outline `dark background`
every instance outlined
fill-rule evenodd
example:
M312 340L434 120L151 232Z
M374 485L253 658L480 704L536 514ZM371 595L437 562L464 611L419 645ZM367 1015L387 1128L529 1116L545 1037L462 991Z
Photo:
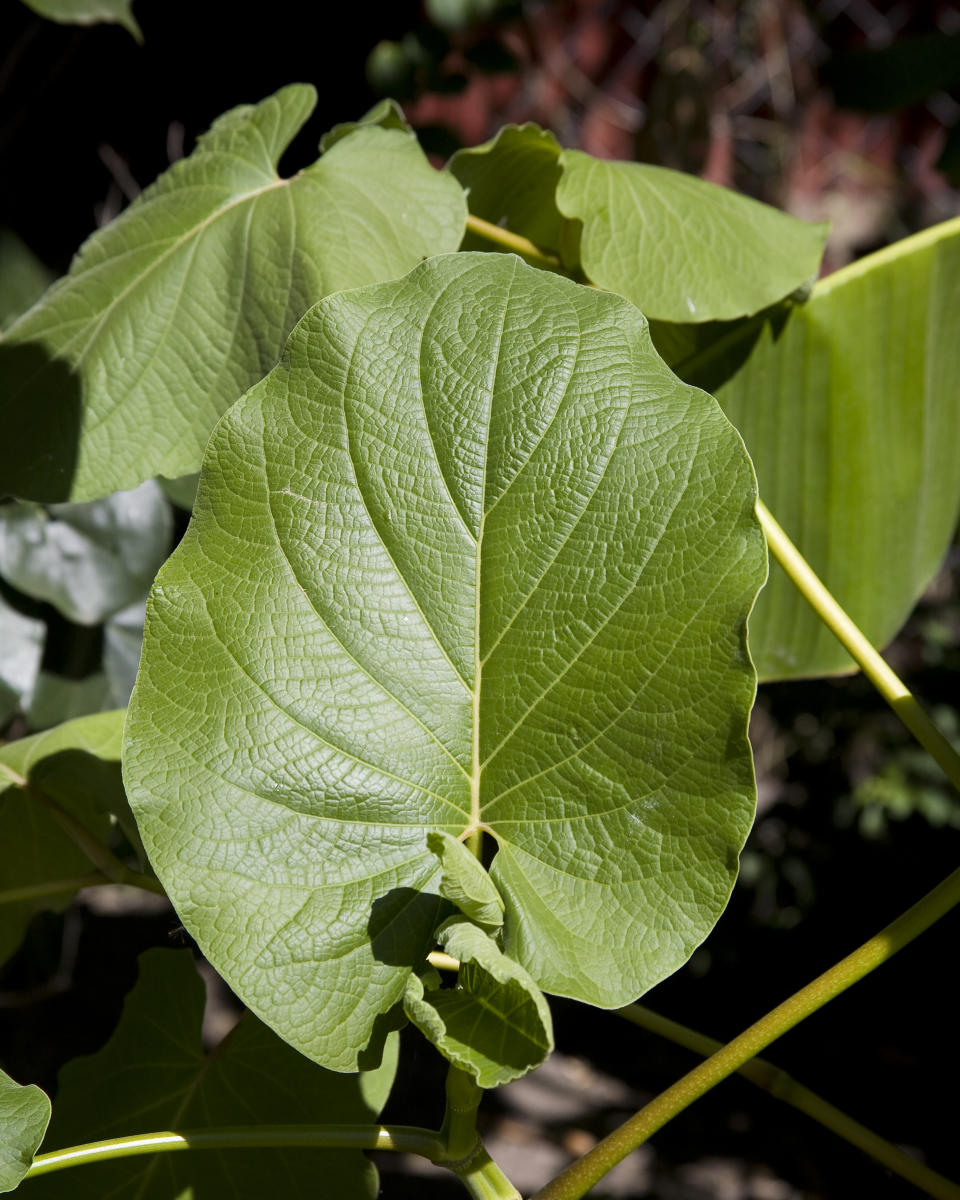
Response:
M827 268L960 211L960 8L955 4L803 3L462 3L463 22L443 27L418 3L318 5L275 0L246 18L239 6L181 0L136 0L143 45L119 27L67 28L39 20L15 0L0 0L0 225L13 229L49 267L63 272L78 244L183 152L220 112L298 79L317 85L318 110L283 161L284 174L312 160L320 134L333 123L357 117L387 89L399 95L437 161L451 149L489 137L505 121L537 120L591 153L663 162L744 190L808 218L834 221ZM861 678L762 687L753 729L762 807L731 905L712 936L687 967L645 999L652 1007L717 1037L730 1037L899 913L957 865L960 807ZM768 1056L837 1105L954 1178L959 1177L955 962L960 920L956 912L872 976L772 1047ZM718 1088L656 1136L646 1184L625 1195L700 1200L911 1196L914 1190L808 1119L737 1079ZM0 982L0 1039L9 1070L51 1088L62 1061L103 1044L135 975L135 954L150 945L184 943L170 911L110 911L82 900L67 917L43 916ZM693 1057L617 1019L556 1001L557 1049L630 1086L640 1103L687 1070ZM949 729L956 731L960 629L955 559L933 586L891 652L894 665ZM585 1108L571 1121L515 1111L496 1095L485 1104L491 1133L532 1155L544 1144L581 1151L626 1115L622 1100L606 1101L584 1085ZM385 1118L406 1123L439 1121L443 1064L418 1035L408 1030L401 1079ZM396 1160L383 1160L386 1196L460 1195L446 1180L396 1176Z

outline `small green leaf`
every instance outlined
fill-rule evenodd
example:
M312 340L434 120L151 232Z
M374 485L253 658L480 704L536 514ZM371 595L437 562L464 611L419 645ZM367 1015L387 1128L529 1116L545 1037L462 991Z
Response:
M23 0L33 11L50 20L65 24L89 25L103 23L113 23L124 26L139 43L143 40L141 31L131 11L132 0Z
M488 143L459 151L451 158L447 168L465 188L470 213L530 239L543 249L559 253L573 241L572 223L563 217L556 205L556 191L561 175L560 161L561 147L552 133L531 122L521 126L507 125ZM467 250L491 250L490 242L468 233L461 248Z
M87 240L66 276L0 340L0 475L11 494L44 502L89 499L132 487L155 474L173 478L197 470L210 431L223 410L273 366L292 327L310 304L330 292L400 275L428 254L457 248L463 233L466 203L457 181L431 167L411 134L368 124L343 137L315 163L286 180L277 174L277 161L315 106L314 88L294 84L255 106L242 106L220 117L189 157L173 165L116 220Z
M50 1117L51 1109L50 1100L40 1088L34 1085L20 1085L0 1070L0 1193L13 1192L24 1178L43 1139Z
M541 1064L553 1050L552 1018L545 997L525 970L502 952L490 936L464 917L453 917L440 928L437 936L442 947L461 962L455 988L428 988L417 974L410 975L403 1002L407 1016L450 1061L470 1073L481 1087L494 1088L520 1077Z
M442 873L439 888L440 894L455 905L474 922L489 929L497 929L503 924L504 904L487 871L461 841L444 832L433 832L427 835L428 848L441 860Z
M0 332L31 306L43 293L52 281L53 275L39 260L17 235L7 229L0 228Z
M124 775L148 853L184 924L245 1003L289 1041L324 1065L347 1071L424 958L445 902L434 892L440 868L425 835L485 828L499 846L490 874L505 903L504 948L543 988L606 1006L622 1005L678 968L708 933L725 905L753 813L754 783L746 727L756 681L746 648L746 618L766 569L751 466L740 439L710 396L679 383L652 348L645 320L631 303L497 254L456 254L430 258L402 280L328 297L300 321L277 368L225 414L209 443L190 529L156 580L125 738Z
M377 127L387 129L395 129L410 134L412 131L399 104L391 98L385 98L376 104L358 120L341 123L334 126L321 137L319 149L323 154L339 141L355 130L366 127Z
M0 508L0 574L13 586L30 597L52 603L67 619L80 624L95 625L144 597L158 569L171 550L172 515L160 485L151 479L130 492L119 492L105 499L81 504L52 505L45 508L29 503L8 504Z
M123 711L86 716L51 730L0 746L0 933L0 964L18 948L31 916L43 910L61 911L70 905L78 885L70 882L89 875L96 869L84 852L71 840L41 801L24 786L27 781L55 799L101 843L109 840L112 814L123 813L126 807L119 767Z
M953 219L870 256L819 281L806 304L782 306L720 334L674 366L688 380L713 392L741 433L755 463L762 498L837 599L876 647L892 640L941 563L955 531L960 509L960 476L956 463L960 434L960 347L955 318L960 309L960 219ZM750 620L750 647L762 678L775 679L833 674L853 669L852 661L776 564Z
M783 298L817 274L828 226L809 224L752 199L684 173L652 165L603 161L579 151L565 150L561 157L562 176L555 199L562 215L583 222L579 260L592 283L630 298L649 318L686 323L731 319L756 312Z
M248 1013L212 1052L204 1051L201 1033L205 991L190 952L155 949L141 955L139 980L126 999L121 1020L111 1040L97 1054L73 1061L61 1071L53 1118L44 1148L57 1149L84 1142L157 1130L184 1130L229 1125L360 1123L374 1120L388 1097L396 1065L396 1035L388 1041L380 1067L351 1077L324 1072L284 1043ZM204 1196L256 1200L282 1192L285 1197L315 1200L318 1195L370 1200L378 1194L376 1169L360 1152L345 1150L257 1150L168 1154L123 1159L87 1166L82 1171L38 1177L27 1184L26 1196L99 1200L108 1195L135 1196L142 1200L201 1200Z

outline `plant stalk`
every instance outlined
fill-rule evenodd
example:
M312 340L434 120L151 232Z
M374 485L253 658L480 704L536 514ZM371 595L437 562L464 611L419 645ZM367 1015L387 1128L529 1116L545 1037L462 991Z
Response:
M757 1057L739 1066L738 1072L774 1097L806 1114L863 1151L901 1177L907 1180L938 1200L960 1200L960 1187L881 1137L800 1083L788 1073L767 1060ZM652 1032L705 1057L722 1049L723 1043L637 1004L617 1010L618 1014L636 1026Z
M921 900L875 936L797 992L703 1062L645 1106L534 1195L533 1200L578 1200L622 1159L683 1110L789 1030L893 956L960 902L960 867Z
M436 1162L442 1161L446 1149L436 1132L415 1127L364 1125L309 1126L305 1125L253 1126L221 1127L179 1132L161 1131L128 1137L98 1141L38 1155L26 1175L30 1178L80 1165L139 1155L180 1151L264 1148L344 1148L374 1150L390 1150L415 1154Z
M767 539L770 550L790 579L823 622L837 638L908 729L939 765L955 788L960 792L960 757L940 730L924 711L914 696L830 593L759 497L756 512Z
M505 250L514 252L535 265L559 273L566 273L564 265L556 255L544 250L528 239L469 213L466 219L466 230L500 246Z

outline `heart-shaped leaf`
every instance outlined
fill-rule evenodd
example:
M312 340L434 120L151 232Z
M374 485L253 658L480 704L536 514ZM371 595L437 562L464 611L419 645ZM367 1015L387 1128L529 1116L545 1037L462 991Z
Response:
M496 1088L539 1066L553 1050L552 1017L544 996L525 970L501 951L490 936L464 917L453 917L438 930L438 940L443 949L461 962L455 988L426 987L419 974L410 975L404 999L405 1013L451 1062L471 1074L481 1088Z
M960 219L954 219L889 247L817 282L807 303L777 308L743 325L717 330L689 355L677 357L675 369L687 379L713 392L744 438L755 463L763 499L846 610L875 645L881 648L893 638L942 562L957 525L960 497L957 447L960 443L960 344L955 327L960 304ZM750 649L763 679L831 674L854 669L850 658L776 564L750 621Z
M68 835L31 788L39 788L69 812L100 842L107 842L111 827L110 813L122 814L126 806L119 771L120 748L124 711L86 716L51 730L0 747L0 925L0 964L18 947L31 917L38 911L66 909L86 877L95 871L93 863Z
M427 835L428 848L440 859L442 871L439 887L440 894L451 902L472 921L491 930L498 929L503 924L504 904L489 875L476 858L461 841L444 832L434 832Z
M49 1097L36 1085L20 1085L0 1070L0 1192L6 1193L16 1189L25 1176L42 1141L50 1118L51 1107Z
M396 1034L391 1038L378 1069L350 1077L326 1072L293 1050L248 1013L212 1052L205 1053L201 1037L205 990L190 952L154 949L141 956L138 981L126 1000L121 1020L111 1040L97 1054L70 1062L60 1074L53 1119L43 1148L53 1150L93 1140L161 1130L193 1130L228 1125L359 1123L375 1120L389 1093L396 1067ZM378 1195L377 1171L361 1152L346 1150L231 1150L220 1154L204 1151L120 1159L28 1181L25 1196L93 1200L112 1195L157 1200L229 1197L233 1200L260 1200L281 1190L285 1197L314 1200L318 1195L364 1200Z
M291 1043L327 1066L352 1070L379 1017L400 1000L411 970L423 964L443 903L433 892L440 869L424 835L486 829L500 847L490 872L505 902L504 948L542 988L606 1006L622 1005L676 969L707 934L726 903L753 811L753 775L745 728L756 682L745 644L746 617L765 572L765 547L754 513L754 475L740 440L710 397L677 381L652 348L644 319L631 304L496 254L460 254L429 259L403 280L329 297L301 320L278 367L224 416L209 444L191 527L155 583L125 739L124 775L150 858L186 926L244 1001Z
M0 573L13 587L36 599L49 601L70 620L82 624L95 624L144 597L159 567L169 552L172 533L172 515L160 485L151 479L135 489L83 504L54 505L44 508L27 502L0 507Z
M45 502L96 498L159 474L173 478L197 469L210 429L227 406L275 363L288 333L308 306L329 292L399 275L430 253L456 249L464 232L465 202L457 181L431 167L410 133L369 125L346 135L314 164L287 180L277 174L277 161L314 107L315 89L295 84L257 105L237 108L218 119L190 156L171 167L114 222L88 239L68 273L0 341L0 476L12 494Z

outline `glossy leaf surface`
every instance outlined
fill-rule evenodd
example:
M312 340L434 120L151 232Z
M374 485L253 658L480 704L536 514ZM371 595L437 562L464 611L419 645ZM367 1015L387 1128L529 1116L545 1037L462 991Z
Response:
M764 501L851 617L878 648L891 640L938 569L955 530L960 508L960 344L955 327L960 304L960 219L909 238L819 281L807 303L780 309L730 331L675 366L688 380L714 392L743 436L755 464ZM750 645L761 676L769 679L830 674L853 669L853 663L776 564L750 623Z
M405 1013L452 1063L471 1074L481 1088L494 1088L516 1079L540 1065L553 1050L552 1018L545 997L524 969L504 954L489 935L464 917L453 917L442 926L437 937L442 948L461 962L455 988L427 987L419 975L410 975L404 1000Z
M42 507L27 502L0 507L0 575L25 595L52 603L67 619L80 624L98 624L145 595L161 563L169 552L173 528L171 511L159 483L150 480L130 492L120 492L98 501Z
M300 322L277 369L228 412L210 440L190 531L158 577L148 609L144 654L125 735L124 775L149 855L188 930L246 1003L303 1052L336 1069L352 1069L378 1021L402 996L410 971L422 964L444 904L435 893L441 868L424 835L485 827L500 847L490 873L505 902L504 948L544 989L611 1006L625 1003L677 968L707 934L725 904L754 806L746 723L755 683L745 644L745 618L766 569L750 463L712 398L679 383L652 349L644 318L624 299L584 288L507 256L458 254L430 259L401 281L329 297Z
M153 949L141 956L139 980L128 996L119 1025L109 1043L97 1054L70 1062L62 1072L45 1151L109 1137L163 1130L184 1130L227 1125L355 1123L373 1121L388 1096L396 1064L395 1037L379 1070L355 1076L333 1075L310 1063L247 1013L213 1052L204 1052L201 1035L205 990L189 952ZM372 1163L357 1151L232 1149L219 1154L209 1151L128 1158L36 1178L24 1185L23 1196L78 1199L135 1196L142 1200L261 1200L281 1188L283 1196L313 1200L319 1195L360 1200L378 1195L377 1173Z
M0 341L0 412L6 434L0 450L0 478L13 495L44 501L89 499L132 487L155 474L176 478L197 469L209 432L224 409L275 363L288 333L307 307L326 293L400 275L428 254L457 248L463 233L465 205L459 184L432 169L412 136L397 129L363 127L342 138L321 159L289 179L279 178L276 162L312 111L316 94L311 87L293 84L255 106L242 106L220 117L189 157L175 164L111 224L88 239L68 273Z
M123 711L85 717L0 747L0 916L0 962L4 962L19 945L31 916L43 910L61 911L69 905L78 887L70 883L95 871L93 863L71 839L39 798L23 786L25 781L49 795L101 842L107 842L111 830L110 813L121 813L125 807L119 767Z
M35 1085L22 1086L0 1070L0 1193L14 1191L24 1177L43 1138L50 1116L50 1101L44 1092Z

